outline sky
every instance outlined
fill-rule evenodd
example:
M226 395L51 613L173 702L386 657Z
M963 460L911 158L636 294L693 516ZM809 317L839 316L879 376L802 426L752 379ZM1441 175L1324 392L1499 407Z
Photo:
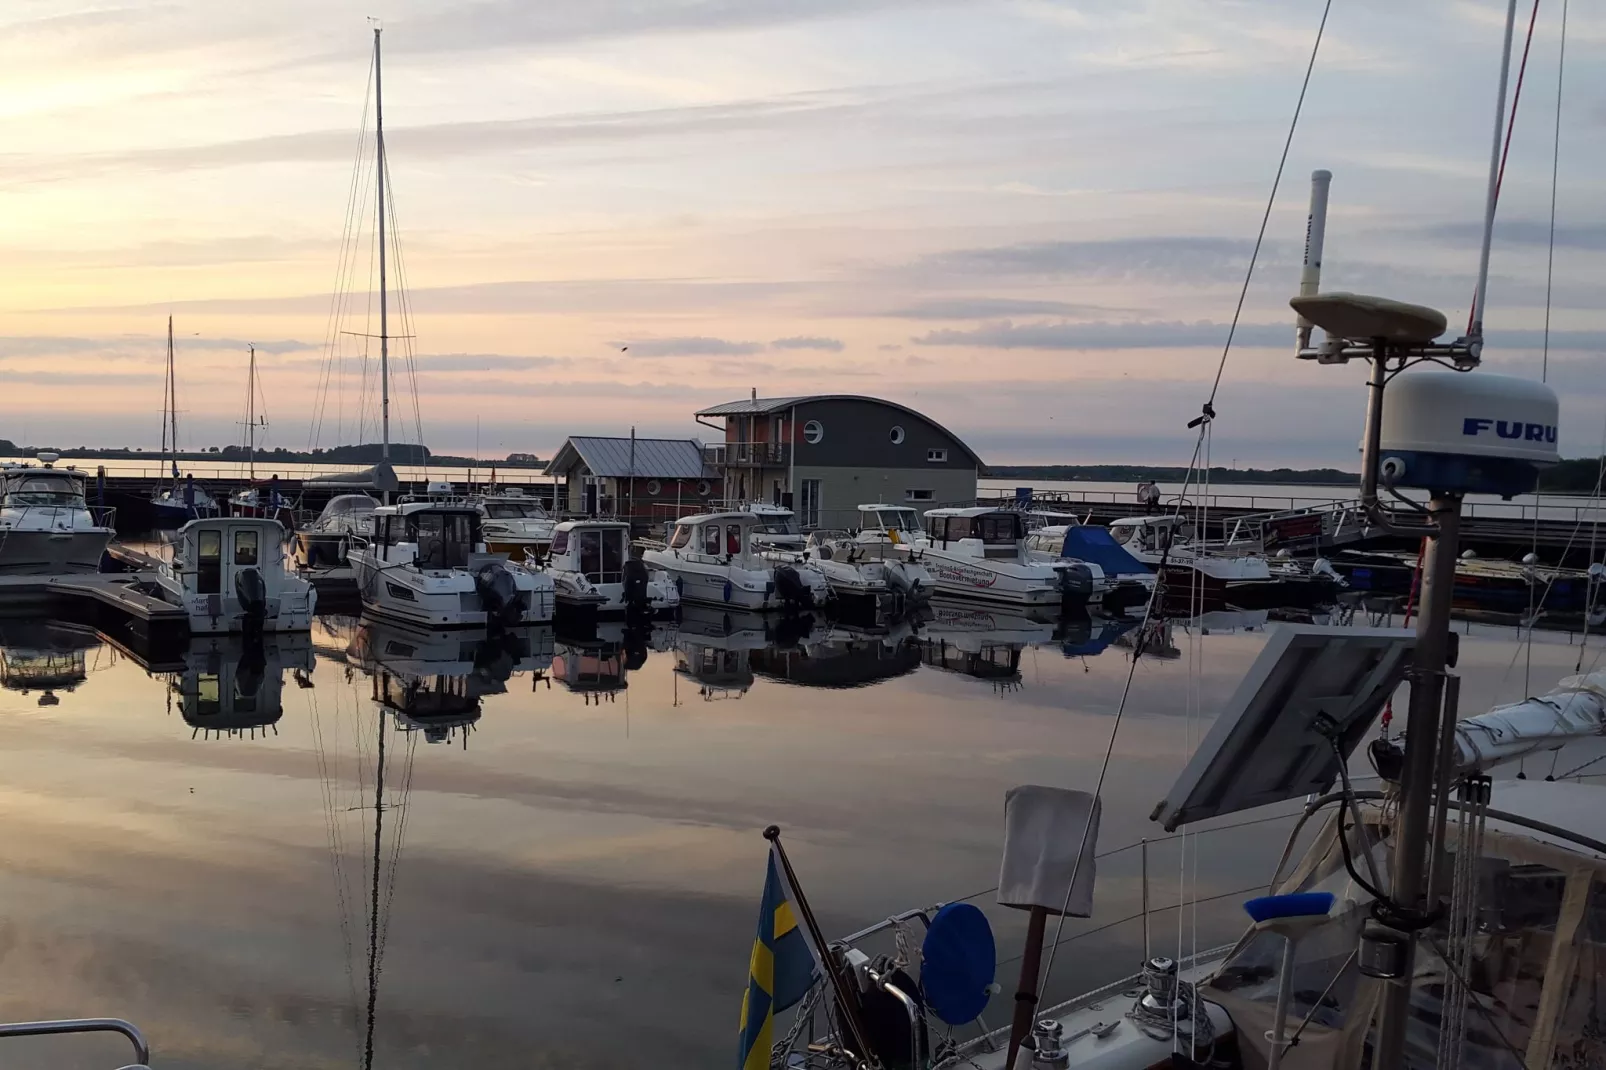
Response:
M370 93L373 17L382 18L387 173L400 266L390 270L394 437L461 454L552 453L569 434L714 435L692 419L697 408L750 394L864 393L910 405L957 432L989 463L1188 463L1195 437L1185 426L1209 396L1322 11L1321 0L870 0L280 1L8 0L0 23L0 437L31 444L156 447L161 434L166 317L174 317L181 440L186 447L241 441L249 345L255 343L267 445L297 449L374 438L378 322ZM1210 458L1217 464L1355 467L1365 373L1296 361L1287 298L1296 290L1311 169L1334 172L1323 285L1434 305L1464 325L1476 270L1505 5L1483 0L1336 0L1217 397ZM1503 191L1489 291L1487 371L1549 379L1562 395L1562 453L1599 453L1606 410L1605 215L1598 176L1606 155L1606 14L1572 5L1558 127L1559 2L1541 4ZM1543 357L1553 151L1558 162L1549 355ZM1520 0L1517 52L1530 9Z

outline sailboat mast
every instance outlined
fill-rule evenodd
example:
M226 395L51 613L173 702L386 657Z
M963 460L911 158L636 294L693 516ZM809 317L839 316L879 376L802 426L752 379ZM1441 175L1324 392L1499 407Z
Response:
M171 446L170 463L175 486L177 481L176 463L177 445L176 414L176 379L173 334L173 319L170 314L168 321L167 351L169 412L165 421L169 429Z
M388 324L385 190L386 164L383 127L381 60L381 27L374 27L374 62L376 122L377 224L379 256L379 279L381 360L382 460L388 461L390 456L390 440L388 354Z
M256 368L254 344L249 349L247 416L248 436L248 478L254 482L255 434L256 421L255 408L256 386Z

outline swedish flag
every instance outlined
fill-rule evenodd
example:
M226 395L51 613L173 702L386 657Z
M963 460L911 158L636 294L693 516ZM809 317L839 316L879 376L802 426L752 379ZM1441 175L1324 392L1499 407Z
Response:
M769 1070L775 1014L799 1002L811 987L815 970L821 967L818 952L798 923L793 906L795 899L772 843L755 939L750 960L749 979L742 1006L738 1070Z

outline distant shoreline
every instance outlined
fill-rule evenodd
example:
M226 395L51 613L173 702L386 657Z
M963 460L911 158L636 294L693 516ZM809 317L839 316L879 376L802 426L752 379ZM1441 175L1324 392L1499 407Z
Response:
M1032 479L1065 482L1128 482L1153 481L1161 483L1179 483L1187 478L1188 470L1182 467L1133 465L997 465L985 467L981 474L982 479ZM1208 482L1247 485L1359 486L1359 474L1330 468L1312 469L1238 469L1218 467L1209 471Z

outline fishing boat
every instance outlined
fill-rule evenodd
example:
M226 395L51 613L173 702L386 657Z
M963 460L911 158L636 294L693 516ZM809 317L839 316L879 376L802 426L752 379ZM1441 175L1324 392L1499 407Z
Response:
M1081 562L1064 559L1044 561L1034 559L1026 547L1026 532L1019 512L981 507L967 508L943 508L925 512L925 540L902 545L902 556L916 559L931 574L939 594L972 601L1021 606L1057 606L1065 603L1085 604L1096 594L1092 570Z
M680 593L672 577L663 569L651 568L641 558L631 557L630 526L626 521L588 520L566 521L555 526L550 541L550 550L540 568L555 583L557 605L574 611L593 612L600 616L649 616L673 613L680 606Z
M73 467L57 468L58 453L44 452L37 455L38 464L0 464L0 575L49 575L98 571L106 548L114 535L111 510L90 508L85 498L86 475Z
M317 597L312 585L286 568L285 531L275 519L243 517L214 517L191 521L179 529L173 541L162 545L156 577L158 592L167 601L186 610L192 634L228 634L309 631Z
M149 502L151 516L155 529L170 530L194 519L218 514L217 504L204 490L196 486L192 476L181 481L178 463L176 377L173 335L173 318L169 315L167 325L166 371L164 378L164 392L162 438L163 469L171 473L165 485L158 486Z
M516 561L523 561L528 556L539 557L547 553L552 544L556 523L539 501L514 487L498 493L482 495L474 499L479 506L483 517L482 527L489 552L504 554Z
M752 536L763 524L755 514L744 512L722 512L685 517L676 521L665 546L644 551L644 563L668 574L679 589L681 600L754 611L810 609L823 606L831 600L831 589L824 576L806 562L776 564L766 560L753 550Z
M555 587L549 576L489 552L480 533L480 511L472 505L427 501L409 501L374 509L368 535L352 535L347 556L366 613L426 628L516 627L550 622L553 616Z

